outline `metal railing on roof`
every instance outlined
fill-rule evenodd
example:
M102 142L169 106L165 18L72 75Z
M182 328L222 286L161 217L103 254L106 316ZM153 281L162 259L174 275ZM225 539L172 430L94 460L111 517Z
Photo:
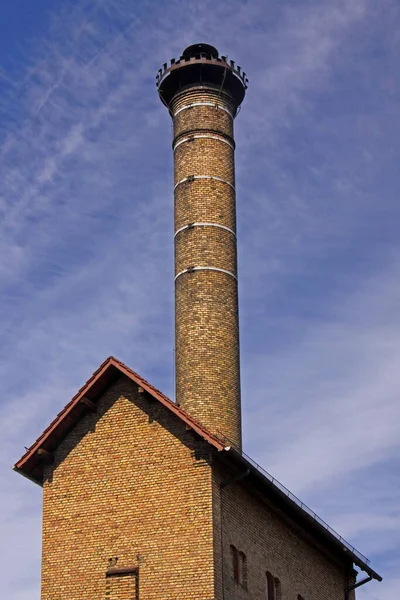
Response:
M371 562L367 558L341 536L310 508L274 477L264 469L249 456L245 453L230 440L221 434L219 434L226 444L231 447L244 458L259 472L292 501L334 537L344 546L344 550L349 550L363 562L368 566Z

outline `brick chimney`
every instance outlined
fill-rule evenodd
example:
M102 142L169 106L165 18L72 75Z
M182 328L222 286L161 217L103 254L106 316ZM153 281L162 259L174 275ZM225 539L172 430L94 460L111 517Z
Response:
M175 299L176 401L191 415L211 431L241 447L241 422L237 263L233 121L245 94L248 79L242 69L224 56L220 57L216 48L206 44L196 44L185 49L181 57L164 64L157 74L157 86L161 100L168 108L173 121L175 233Z

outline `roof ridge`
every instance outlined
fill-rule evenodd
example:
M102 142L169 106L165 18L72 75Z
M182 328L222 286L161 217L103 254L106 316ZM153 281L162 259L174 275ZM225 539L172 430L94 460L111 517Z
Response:
M187 412L178 404L172 400L132 369L120 360L114 357L110 356L109 359L116 362L119 366L128 371L136 378L142 381L143 384L150 389L153 390L156 395L161 397L172 407L179 413L188 420L192 422L200 429L206 434L221 443L223 439L212 433L198 421L194 418Z
M169 410L175 414L191 428L218 450L224 449L225 445L224 441L216 435L212 433L183 409L136 372L114 356L108 356L86 382L50 423L16 463L14 469L30 477L29 473L34 469L38 469L38 465L34 455L44 444L52 446L49 440L53 437L53 443L58 444L70 428L83 416L83 410L79 409L80 401L96 382L106 375L107 371L111 366L117 369L123 374L142 387ZM41 481L36 477L31 477L38 483Z

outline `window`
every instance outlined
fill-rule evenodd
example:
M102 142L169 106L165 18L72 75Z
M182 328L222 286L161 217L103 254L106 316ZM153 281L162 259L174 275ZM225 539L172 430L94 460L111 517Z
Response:
M247 589L247 560L246 556L243 551L238 551L234 545L230 545L231 561L231 571L232 577L236 583L240 585L245 589Z
M239 553L239 582L241 586L245 589L247 589L247 559L245 554L241 551Z
M304 600L304 599L299 593L297 596L297 600Z
M137 567L133 567L120 568L112 566L107 569L106 575L105 596L106 600L125 600L129 598L129 600L138 600L139 596L138 581L138 571Z
M239 554L237 548L233 545L231 545L230 548L231 555L232 575L233 579L238 583L239 583Z
M266 600L281 600L281 587L280 580L272 575L268 570L266 573Z

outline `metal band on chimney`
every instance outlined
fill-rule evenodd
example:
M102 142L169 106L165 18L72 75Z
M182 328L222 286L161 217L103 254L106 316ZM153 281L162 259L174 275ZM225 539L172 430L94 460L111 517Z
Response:
M233 119L234 117L232 113L224 106L210 102L195 102L181 107L172 115L174 119L180 112L181 112L188 109L199 106L207 106L214 107L214 108L222 110L228 114Z
M234 236L235 237L236 237L236 233L231 229L223 225L215 223L207 222L195 222L186 225L180 228L175 232L174 237L174 238L181 232L185 230L191 229L195 227L214 227L219 228L228 232Z
M204 266L193 266L181 271L175 276L174 281L175 281L182 275L186 273L191 273L195 271L206 270L212 271L221 272L228 275L232 277L237 281L237 276L233 273L227 270L220 268L216 267Z
M213 134L195 134L188 137L183 138L177 141L173 147L173 151L175 151L177 147L181 145L182 143L189 142L193 141L195 139L205 138L206 139L212 139L220 141L228 145L233 151L236 147L227 139L222 136L217 135Z
M219 181L228 185L229 186L234 190L235 190L235 188L233 184L219 177L207 175L192 175L187 177L186 177L175 184L174 189L175 190L179 185L188 181L192 181L196 179L209 179Z

